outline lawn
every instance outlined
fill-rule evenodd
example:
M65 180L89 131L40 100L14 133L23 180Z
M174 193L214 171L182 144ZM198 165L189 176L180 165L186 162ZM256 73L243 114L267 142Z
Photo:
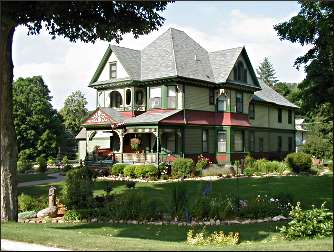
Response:
M333 175L326 175L324 176L298 176L254 178L240 178L238 182L236 179L226 179L212 182L212 191L224 194L228 194L232 193L237 195L237 186L239 186L239 195L241 199L250 199L255 197L259 194L264 195L273 195L281 193L288 193L293 197L294 201L300 201L303 208L311 208L313 205L320 206L322 202L327 201L327 207L332 209L333 201ZM176 182L160 183L137 183L135 189L127 189L124 182L116 182L96 181L94 188L94 194L97 195L105 194L104 189L107 183L112 183L113 189L112 194L124 194L133 191L141 192L151 198L159 198L165 202L169 202L171 195L172 188L177 184ZM187 189L188 194L191 201L202 194L203 187L209 182L203 181L188 181L183 182ZM19 188L19 193L23 192L30 195L47 197L49 184L44 184L29 187ZM65 182L51 183L56 186L60 192Z
M177 250L312 250L332 250L333 246L333 242L332 238L313 240L286 241L281 238L274 228L283 224L261 224L235 225L220 227L209 227L206 229L210 232L223 229L226 232L240 232L241 244L224 247L202 247L190 246L185 243L186 239L186 234L190 227L180 227L172 225L165 225L161 226L151 225L126 225L92 224L34 224L12 223L2 223L1 239L5 239L16 240L53 246L75 250Z
M36 174L18 174L17 178L18 182L18 183L25 182L33 181L42 180L52 179L56 177L52 176L52 173L38 173Z

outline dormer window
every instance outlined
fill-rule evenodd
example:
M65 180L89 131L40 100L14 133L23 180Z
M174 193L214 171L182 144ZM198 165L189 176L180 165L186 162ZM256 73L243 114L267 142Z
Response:
M224 95L220 95L217 99L217 103L218 109L219 112L226 111L227 107L227 99L226 95L222 94Z
M241 61L240 60L234 68L234 80L247 83L247 70L244 66L243 62Z
M116 79L117 77L117 73L116 75L117 71L117 62L110 62L109 68L110 72L109 70L110 79Z

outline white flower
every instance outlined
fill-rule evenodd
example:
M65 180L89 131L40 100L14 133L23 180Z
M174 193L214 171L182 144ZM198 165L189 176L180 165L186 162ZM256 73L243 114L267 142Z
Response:
M270 201L272 202L276 201L272 198L270 198Z
M260 197L260 195L256 196L259 197Z

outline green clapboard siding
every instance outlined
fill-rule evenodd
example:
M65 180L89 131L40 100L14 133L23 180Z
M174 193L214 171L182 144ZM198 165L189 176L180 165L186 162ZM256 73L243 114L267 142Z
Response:
M199 87L195 86L185 85L185 108L188 109L198 110L211 111L215 111L215 105L210 105L209 102L209 88L203 87Z
M186 128L185 131L185 153L188 154L197 153L201 153L202 151L202 129L200 128Z

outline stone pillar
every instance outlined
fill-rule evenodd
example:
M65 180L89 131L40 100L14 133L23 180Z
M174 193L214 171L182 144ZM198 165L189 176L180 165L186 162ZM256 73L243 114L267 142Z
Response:
M49 192L48 196L49 202L48 207L55 207L56 205L56 192L55 194L56 187L52 186L49 188Z

